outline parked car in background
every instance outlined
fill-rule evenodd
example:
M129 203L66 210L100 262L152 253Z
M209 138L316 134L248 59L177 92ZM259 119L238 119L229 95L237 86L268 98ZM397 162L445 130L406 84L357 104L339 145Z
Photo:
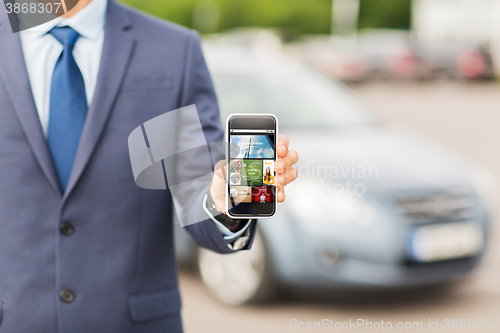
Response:
M376 119L368 106L343 85L301 65L287 60L257 56L247 49L224 47L211 47L207 44L206 55L218 95L223 119L231 113L273 113L279 118L280 132L288 134L292 147L300 153L298 180L287 188L287 201L280 206L278 215L271 220L259 222L258 232L252 250L229 255L220 255L196 248L178 226L178 256L185 261L197 260L203 281L212 295L222 302L233 305L264 300L278 290L309 288L360 290L386 288L404 288L453 281L468 275L478 265L486 245L490 219L491 182L486 174L438 144L411 132L386 125Z
M368 57L360 52L355 38L346 38L344 37L323 35L321 36L305 36L300 40L293 43L285 48L287 53L303 60L306 64L338 79L344 82L359 82L369 79L371 72L371 68Z
M484 79L494 79L494 66L490 55L487 49L470 43L448 41L440 42L429 42L421 45L421 55L422 61L427 69L429 77L436 78L461 79L467 80Z
M419 54L419 46L413 41L411 33L407 31L386 29L367 29L360 32L357 38L359 50L369 61L373 77L389 79L420 79L426 76L426 70L421 61Z
M454 1L432 0L412 0L412 30L420 44L426 47L430 45L440 53L454 52L450 61L446 62L448 66L458 64L459 78L474 79L489 78L494 75L489 73L489 69L493 72L500 73L497 68L500 64L500 27L498 17L500 13L500 0L458 0ZM462 54L456 59L458 52Z

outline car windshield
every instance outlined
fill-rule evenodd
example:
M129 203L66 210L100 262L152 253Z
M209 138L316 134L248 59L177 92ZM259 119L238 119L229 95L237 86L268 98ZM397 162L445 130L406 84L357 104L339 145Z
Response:
M350 126L366 125L375 123L375 118L368 111L368 107L348 90L341 85L321 75L306 69L294 70L289 71L245 74L231 73L213 73L214 81L218 95L223 119L232 113L273 113L279 118L279 126L283 128L298 128L302 129L335 128Z

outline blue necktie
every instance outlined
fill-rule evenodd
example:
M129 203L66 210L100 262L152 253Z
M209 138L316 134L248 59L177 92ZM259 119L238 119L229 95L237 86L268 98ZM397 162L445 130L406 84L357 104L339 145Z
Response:
M50 109L48 129L48 145L50 149L60 186L63 193L65 192L67 186L80 139L88 109L84 82L83 77L77 64L73 56L73 48L79 36L78 32L69 27L57 27L49 31L64 47L62 52L55 66L52 78L50 96Z

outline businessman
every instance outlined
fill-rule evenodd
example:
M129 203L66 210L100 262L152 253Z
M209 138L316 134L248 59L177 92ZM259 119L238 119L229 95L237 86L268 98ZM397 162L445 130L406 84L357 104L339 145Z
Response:
M134 184L127 144L128 135L139 125L170 110L194 104L207 142L222 142L222 132L214 89L201 50L199 37L193 32L170 23L154 19L110 0L80 0L77 6L64 16L20 33L12 33L5 7L0 5L0 332L83 332L182 332L180 313L181 306L173 248L171 195L169 191L144 190ZM230 220L224 214L224 183L222 167L212 179L192 190L189 208L203 220L186 228L200 245L220 253L229 253L250 248L256 227L256 221ZM297 177L297 170L291 166L298 160L297 153L288 148L288 139L281 135L277 150L279 159L276 164L278 200L284 201L284 186ZM183 119L177 119L164 130L171 136L171 144L181 148L190 128ZM179 170L187 166L179 162Z

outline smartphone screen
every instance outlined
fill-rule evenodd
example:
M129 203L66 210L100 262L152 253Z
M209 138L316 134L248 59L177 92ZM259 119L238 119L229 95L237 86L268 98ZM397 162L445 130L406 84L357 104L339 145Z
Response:
M276 189L274 185L275 175L274 166L276 158L276 145L277 125L276 118L272 115L233 115L229 117L227 130L228 136L228 166L227 199L229 216L242 218L259 217L272 217L276 212Z

